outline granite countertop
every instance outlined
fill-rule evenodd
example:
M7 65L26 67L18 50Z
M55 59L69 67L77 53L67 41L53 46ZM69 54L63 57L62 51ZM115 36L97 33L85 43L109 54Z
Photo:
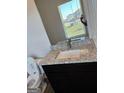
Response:
M92 62L97 60L96 51L96 47L92 39L87 39L85 40L76 42L72 42L72 46L71 50L69 47L68 49L67 42L65 41L59 42L54 46L53 47L52 51L49 52L47 56L42 59L39 63L42 65L49 65L58 64L62 64L77 63L88 62ZM63 56L65 52L66 55L64 56ZM64 57L59 57L61 55ZM70 56L69 54L68 52L70 52ZM66 56L67 54L69 56Z

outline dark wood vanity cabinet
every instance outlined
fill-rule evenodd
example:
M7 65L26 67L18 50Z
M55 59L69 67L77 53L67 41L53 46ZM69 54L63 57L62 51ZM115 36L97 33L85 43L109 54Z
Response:
M53 88L55 92L56 93L97 93L97 62L88 62L86 63L79 63L65 64L49 65L44 65L43 68Z

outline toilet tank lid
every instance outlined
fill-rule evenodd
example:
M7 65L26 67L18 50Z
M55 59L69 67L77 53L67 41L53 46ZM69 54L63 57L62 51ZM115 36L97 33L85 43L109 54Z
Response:
M35 61L32 57L28 57L27 60L27 71L29 75L33 75L38 74L39 76L40 73L38 67L38 66Z

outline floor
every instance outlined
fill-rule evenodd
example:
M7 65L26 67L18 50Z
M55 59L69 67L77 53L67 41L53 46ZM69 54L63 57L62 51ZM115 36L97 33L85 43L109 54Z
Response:
M51 86L50 83L47 87L46 91L43 93L54 93L54 91Z

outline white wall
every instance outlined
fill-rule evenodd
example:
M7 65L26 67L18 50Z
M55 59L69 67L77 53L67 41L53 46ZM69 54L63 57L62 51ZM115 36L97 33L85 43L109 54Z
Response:
M43 57L50 51L50 47L51 45L48 38L44 27L41 19L35 4L34 0L26 0L28 1L27 4L28 4L27 7L27 56L42 57Z
M94 41L96 45L97 43L97 0L80 0L82 1L84 10L88 24L88 30L90 38L92 38Z
M51 44L55 44L60 41L62 41L66 39L64 30L63 25L61 21L60 15L59 13L58 6L63 3L68 1L70 0L35 0L36 5L39 11L41 18L42 16L43 23L47 32L48 36L50 40Z

